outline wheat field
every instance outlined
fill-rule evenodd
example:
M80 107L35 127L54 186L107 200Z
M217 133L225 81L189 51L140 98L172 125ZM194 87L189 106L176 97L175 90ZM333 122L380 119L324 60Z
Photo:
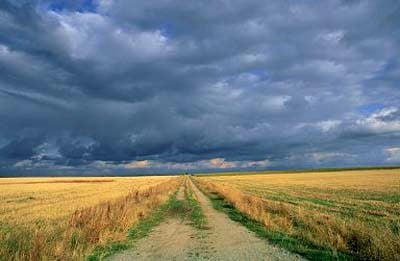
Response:
M128 229L142 218L146 217L155 208L168 199L171 193L175 192L179 184L179 180L175 177L142 177L124 178L114 177L112 178L4 178L0 180L0 260L80 260L97 246L124 238Z
M356 258L375 260L400 260L400 170L394 170L372 170L304 173L271 174L259 175L241 175L196 177L197 182L206 189L219 193L240 211L265 225L268 229L289 235L296 239L304 241L314 246L344 253Z

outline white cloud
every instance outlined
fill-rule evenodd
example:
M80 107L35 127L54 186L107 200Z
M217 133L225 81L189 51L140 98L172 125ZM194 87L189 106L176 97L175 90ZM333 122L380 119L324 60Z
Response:
M14 167L20 168L18 167L28 168L32 166L33 165L33 161L31 160L21 160L23 161L19 161L14 164Z
M56 32L57 36L63 40L71 56L76 59L83 59L94 60L100 62L111 63L125 61L129 59L142 60L149 60L162 57L172 50L172 46L169 43L167 38L160 30L142 31L137 29L133 26L126 28L120 26L114 23L106 16L93 13L66 12L61 13L51 12L51 15L59 21L61 25Z
M316 37L316 41L319 41L324 43L325 44L333 45L338 43L344 37L345 33L343 30L338 30L336 31L326 32L318 34Z
M389 147L391 148L387 148L386 147L385 152L390 156L385 160L392 163L400 163L400 147Z
M152 162L152 161L147 160L144 160L140 161L133 161L129 163L125 164L123 164L123 167L126 168L149 168L151 166Z
M210 167L215 168L223 168L221 169L228 168L232 168L236 167L236 164L233 162L228 162L224 160L226 159L220 158L216 158L209 160L209 163Z
M327 121L323 121L316 123L316 126L320 128L323 132L327 132L336 128L341 122L342 121L337 120L325 120Z
M356 120L356 124L362 128L376 133L395 132L400 131L400 120L399 109L396 107L388 107L390 108L385 108L375 113L364 119Z
M342 122L343 121L337 120L324 120L326 121L321 121L314 123L300 123L294 127L296 128L294 129L301 129L305 127L310 127L315 128L325 133L326 132L332 131L336 129Z
M115 164L99 161L93 166L98 167L111 167L116 168L139 169L149 168L156 169L160 169L179 170L208 169L222 169L245 168L249 168L266 167L271 165L271 163L268 159L257 161L228 161L223 158L212 158L214 159L196 161L192 162L163 162L152 160L133 161L128 163L122 164Z
M309 154L309 157L313 160L317 162L321 161L330 160L336 158L347 157L351 157L351 155L346 153L330 152L317 152Z

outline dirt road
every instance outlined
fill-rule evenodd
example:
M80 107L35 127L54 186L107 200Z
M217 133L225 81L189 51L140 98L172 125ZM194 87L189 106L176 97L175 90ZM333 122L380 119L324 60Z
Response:
M187 224L183 220L173 219L169 219L154 229L149 236L140 240L134 249L128 250L114 256L109 260L253 260L305 260L300 257L287 251L269 244L266 240L261 239L241 225L229 219L225 214L214 209L209 199L189 180L188 184L192 189L193 193L198 200L207 219L207 230L198 230ZM183 189L179 190L178 199L183 197Z

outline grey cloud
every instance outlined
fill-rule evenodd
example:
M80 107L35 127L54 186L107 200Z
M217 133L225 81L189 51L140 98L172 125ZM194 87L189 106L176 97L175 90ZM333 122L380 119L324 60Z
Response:
M260 1L215 1L211 3L166 1L155 3L139 1L99 1L87 5L82 1L3 1L0 5L0 166L0 173L87 173L94 172L117 173L177 171L177 167L194 169L253 168L275 168L354 165L391 164L396 157L386 151L399 145L398 110L394 110L399 102L398 82L399 18L399 4L395 1L328 1L317 3L283 1L267 3ZM380 111L369 110L368 104L382 104ZM154 163L148 165L128 163L147 161ZM360 105L367 108L367 113L359 112Z

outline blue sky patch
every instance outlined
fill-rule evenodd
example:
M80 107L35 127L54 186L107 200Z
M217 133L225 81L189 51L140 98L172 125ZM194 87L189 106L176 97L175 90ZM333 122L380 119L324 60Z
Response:
M384 104L380 103L370 103L357 107L358 111L364 115L368 115L380 110L386 107Z
M97 7L97 5L94 0L86 0L74 1L62 0L58 0L56 1L51 1L48 7L49 9L54 11L56 12L60 12L67 9L68 10L80 12L95 12Z

